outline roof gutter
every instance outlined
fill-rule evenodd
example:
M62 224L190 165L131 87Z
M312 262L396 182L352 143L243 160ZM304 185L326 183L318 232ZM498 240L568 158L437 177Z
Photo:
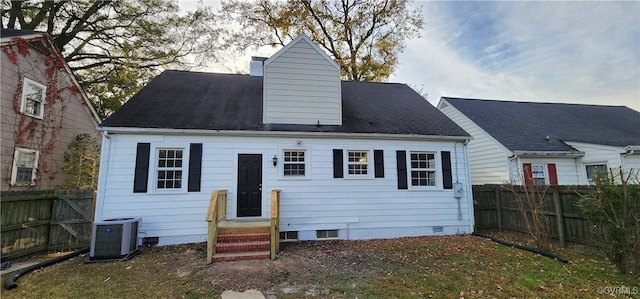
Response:
M360 139L410 140L431 141L458 141L462 142L473 139L469 136L422 135L414 134L393 134L371 133L351 133L329 132L311 132L289 131L262 131L228 130L179 129L155 128L107 127L98 126L99 131L108 131L110 135L117 134L130 134L153 135L163 134L164 135L188 135L211 136L230 136L253 137L298 137L303 136L317 138L337 138Z
M629 145L625 147L625 151L621 156L621 165L624 169L625 167L625 158L628 156L636 154L640 154L640 145Z
M523 157L533 157L531 158L538 157L568 157L572 158L583 157L585 153L581 151L521 151L517 150L512 152L514 156Z

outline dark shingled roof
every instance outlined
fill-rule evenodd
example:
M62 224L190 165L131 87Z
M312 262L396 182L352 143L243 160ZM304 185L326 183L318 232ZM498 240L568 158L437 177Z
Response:
M45 33L45 32L34 31L30 30L26 30L6 29L1 29L0 32L0 37L4 38L7 37L25 36L26 35L40 34L41 35Z
M447 136L469 136L465 131L429 103L411 88L403 84L360 82L342 82L342 96L343 126L327 125L262 124L263 77L233 74L221 74L178 71L165 71L153 80L112 115L101 124L102 127L125 127L215 130L284 131L358 133L409 134Z
M640 145L640 113L627 107L621 106L606 106L571 104L522 102L452 98L442 97L449 103L481 127L498 141L510 150L533 151L570 151L575 150L562 141L570 141L617 146ZM551 139L546 141L546 135Z

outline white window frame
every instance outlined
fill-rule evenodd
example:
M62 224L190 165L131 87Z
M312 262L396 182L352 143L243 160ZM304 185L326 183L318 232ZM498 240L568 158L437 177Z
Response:
M153 147L152 154L152 158L153 164L149 167L152 172L149 176L149 186L152 186L153 193L161 194L172 193L170 194L181 193L187 193L189 161L189 152L187 147L183 146L176 146L168 144L160 144ZM175 171L176 170L181 170L181 188L158 188L159 170ZM161 150L182 150L182 163L181 167L165 167L163 168L159 167L159 155Z
M343 166L344 178L349 179L372 179L375 171L374 169L372 149L344 149ZM367 162L349 162L349 154L354 152L366 153ZM349 165L365 165L367 174L349 174Z
M327 230L316 230L316 239L319 240L335 240L339 239L340 233L338 229L331 229ZM335 236L330 236L330 234L332 234L335 233Z
M35 185L35 181L36 177L39 158L39 151L37 150L25 148L16 148L14 154L11 178L11 186L24 186ZM34 154L32 169L31 182L17 182L18 169L19 165L18 166L20 155L24 153L25 154Z
M407 183L410 190L436 190L441 189L441 182L440 178L441 168L438 166L440 165L439 156L437 151L419 150L411 150L407 151L408 155L407 159ZM434 171L434 185L430 186L426 186L416 185L413 184L413 170L418 171L428 171L426 172ZM422 168L420 167L414 168L412 164L412 154L432 154L434 157L434 167L430 167Z
M549 181L548 168L548 164L533 164L532 162L531 166L532 184L535 186L545 186L550 184ZM544 179L544 183L540 185L541 184L536 184L536 179ZM539 172L537 172L533 170L537 167L538 167L542 169L542 170L543 171ZM541 175L536 176L536 174L540 174L541 173Z
M20 110L21 113L29 116L37 118L42 119L44 115L45 100L46 92L46 86L42 84L30 79L25 77L23 80L22 93L21 95ZM39 113L35 114L28 111L28 101L27 94L30 90L29 86L33 86L42 90L42 92L40 95L40 99L35 99L35 101L39 101L40 105Z
M309 180L311 177L311 166L310 159L311 161L310 150L307 148L285 148L280 150L281 155L278 161L279 166L278 167L279 178L285 180ZM285 164L304 164L304 175L285 175ZM286 152L304 152L304 159L303 163L289 161L288 163L286 160Z
M604 165L605 167L604 171L607 171L608 173L608 164L605 162L592 162L588 163L584 163L584 172L585 178L587 182L589 185L593 185L594 183L592 178L589 178L589 172L587 171L587 167L592 166L599 166Z

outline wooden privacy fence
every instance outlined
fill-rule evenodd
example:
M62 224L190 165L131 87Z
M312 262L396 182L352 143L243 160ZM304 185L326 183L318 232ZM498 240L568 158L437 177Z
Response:
M582 194L593 192L594 188L587 186L547 186L541 211L543 221L551 238L559 240L561 245L565 246L567 241L577 243L590 244L589 237L590 224L580 211L576 204ZM516 199L516 192L521 198L525 198L526 190L521 186L491 185L476 185L472 187L474 204L475 228L479 230L488 229L509 230L527 233L525 222Z
M1 232L1 253L3 257L15 258L39 252L72 250L89 246L91 237L91 228L94 199L94 190L57 190L55 191L29 191L1 192L0 197L0 210L2 216L0 220Z

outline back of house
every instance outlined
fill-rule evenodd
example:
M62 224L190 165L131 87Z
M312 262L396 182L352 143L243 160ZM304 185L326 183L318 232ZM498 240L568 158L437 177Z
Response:
M162 73L101 124L103 138L100 176L95 219L99 220L128 217L141 218L140 237L157 238L160 245L205 241L207 234L206 214L213 190L227 190L226 215L228 220L240 221L268 219L272 210L270 196L272 190L280 190L280 230L285 239L307 240L328 239L360 239L468 233L473 231L473 208L465 144L470 138L468 134L405 84L341 81L339 67L306 36L302 35L267 59L255 58L251 63L251 75L166 71Z

